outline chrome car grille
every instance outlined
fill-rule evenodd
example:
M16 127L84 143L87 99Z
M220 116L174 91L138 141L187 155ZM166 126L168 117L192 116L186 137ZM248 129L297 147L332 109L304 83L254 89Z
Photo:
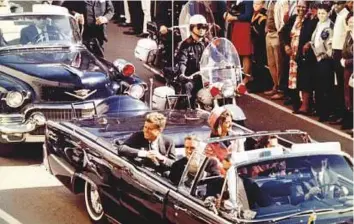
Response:
M90 117L94 114L94 110L93 108L91 109L75 109L75 115L73 111L74 110L68 109L38 109L27 112L27 114L31 114L34 112L41 112L46 118L46 120L60 121L64 121L71 120L75 118L79 119L81 118ZM33 135L43 135L44 133L44 127L40 128L30 133Z

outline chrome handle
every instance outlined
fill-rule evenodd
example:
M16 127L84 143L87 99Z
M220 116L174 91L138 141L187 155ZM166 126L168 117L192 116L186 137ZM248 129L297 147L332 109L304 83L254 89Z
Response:
M185 212L187 212L187 209L185 208L183 208L177 205L174 205L174 209L177 210Z
M155 192L151 195L153 195L154 199L156 199L160 202L163 202L164 201L164 197L159 194L156 192Z

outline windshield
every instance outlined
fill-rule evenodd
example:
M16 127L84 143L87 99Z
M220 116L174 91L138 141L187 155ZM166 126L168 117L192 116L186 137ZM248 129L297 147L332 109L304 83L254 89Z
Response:
M78 43L80 40L80 36L75 22L69 15L15 15L13 16L6 16L0 17L0 50L5 48L35 46L39 45L43 46L64 45L69 45Z
M271 160L266 161L243 166L237 168L237 178L229 178L235 182L230 184L229 189L237 189L237 194L242 195L241 191L245 193L246 198L237 199L238 204L246 204L248 208L256 213L255 219L279 218L283 216L314 210L318 211L344 209L349 209L353 207L353 169L352 164L349 160L342 156L336 155L313 155L311 156L305 156Z
M211 41L211 42L204 51L200 63L201 74L204 80L208 80L210 84L219 83L226 84L224 83L229 82L234 85L235 85L242 80L241 71L241 66L239 56L233 44L228 39L224 38L218 38Z
M190 28L189 26L190 22L190 18L191 18L196 15L202 15L205 19L208 24L208 31L206 35L207 38L210 39L215 36L217 28L216 27L212 11L210 8L209 2L202 1L196 0L191 0L186 3L183 7L179 16L179 27L181 35L182 40L183 40L187 39L190 35Z

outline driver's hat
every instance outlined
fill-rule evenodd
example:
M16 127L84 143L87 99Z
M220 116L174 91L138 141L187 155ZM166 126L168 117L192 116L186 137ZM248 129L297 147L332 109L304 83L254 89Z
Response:
M207 20L206 19L203 15L199 14L195 14L197 15L193 15L190 19L189 21L189 25L205 24L207 24Z
M208 123L211 128L214 128L216 122L222 113L226 111L227 109L224 107L215 107L211 112L208 119Z

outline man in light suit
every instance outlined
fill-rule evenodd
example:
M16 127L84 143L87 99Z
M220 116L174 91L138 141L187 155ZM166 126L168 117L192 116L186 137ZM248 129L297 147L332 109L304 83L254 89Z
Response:
M175 146L173 140L163 135L162 132L164 130L166 123L166 117L162 114L155 112L147 114L143 130L132 134L123 144L118 146L118 155L120 155L132 159L141 158L144 164L144 165L155 168L157 171L162 172L169 170L173 163L175 162L176 158Z
M293 186L291 198L292 204L297 204L308 200L328 198L334 198L346 193L344 187L340 187L337 174L328 167L327 159L313 156L310 161L311 164L310 171L311 178L305 181L303 181L299 184Z
M34 24L32 24L26 27L21 30L20 43L23 45L30 43L34 44L36 43L48 41L53 40L59 40L60 38L59 31L53 26L49 25L48 20L44 17L40 16L34 20Z

